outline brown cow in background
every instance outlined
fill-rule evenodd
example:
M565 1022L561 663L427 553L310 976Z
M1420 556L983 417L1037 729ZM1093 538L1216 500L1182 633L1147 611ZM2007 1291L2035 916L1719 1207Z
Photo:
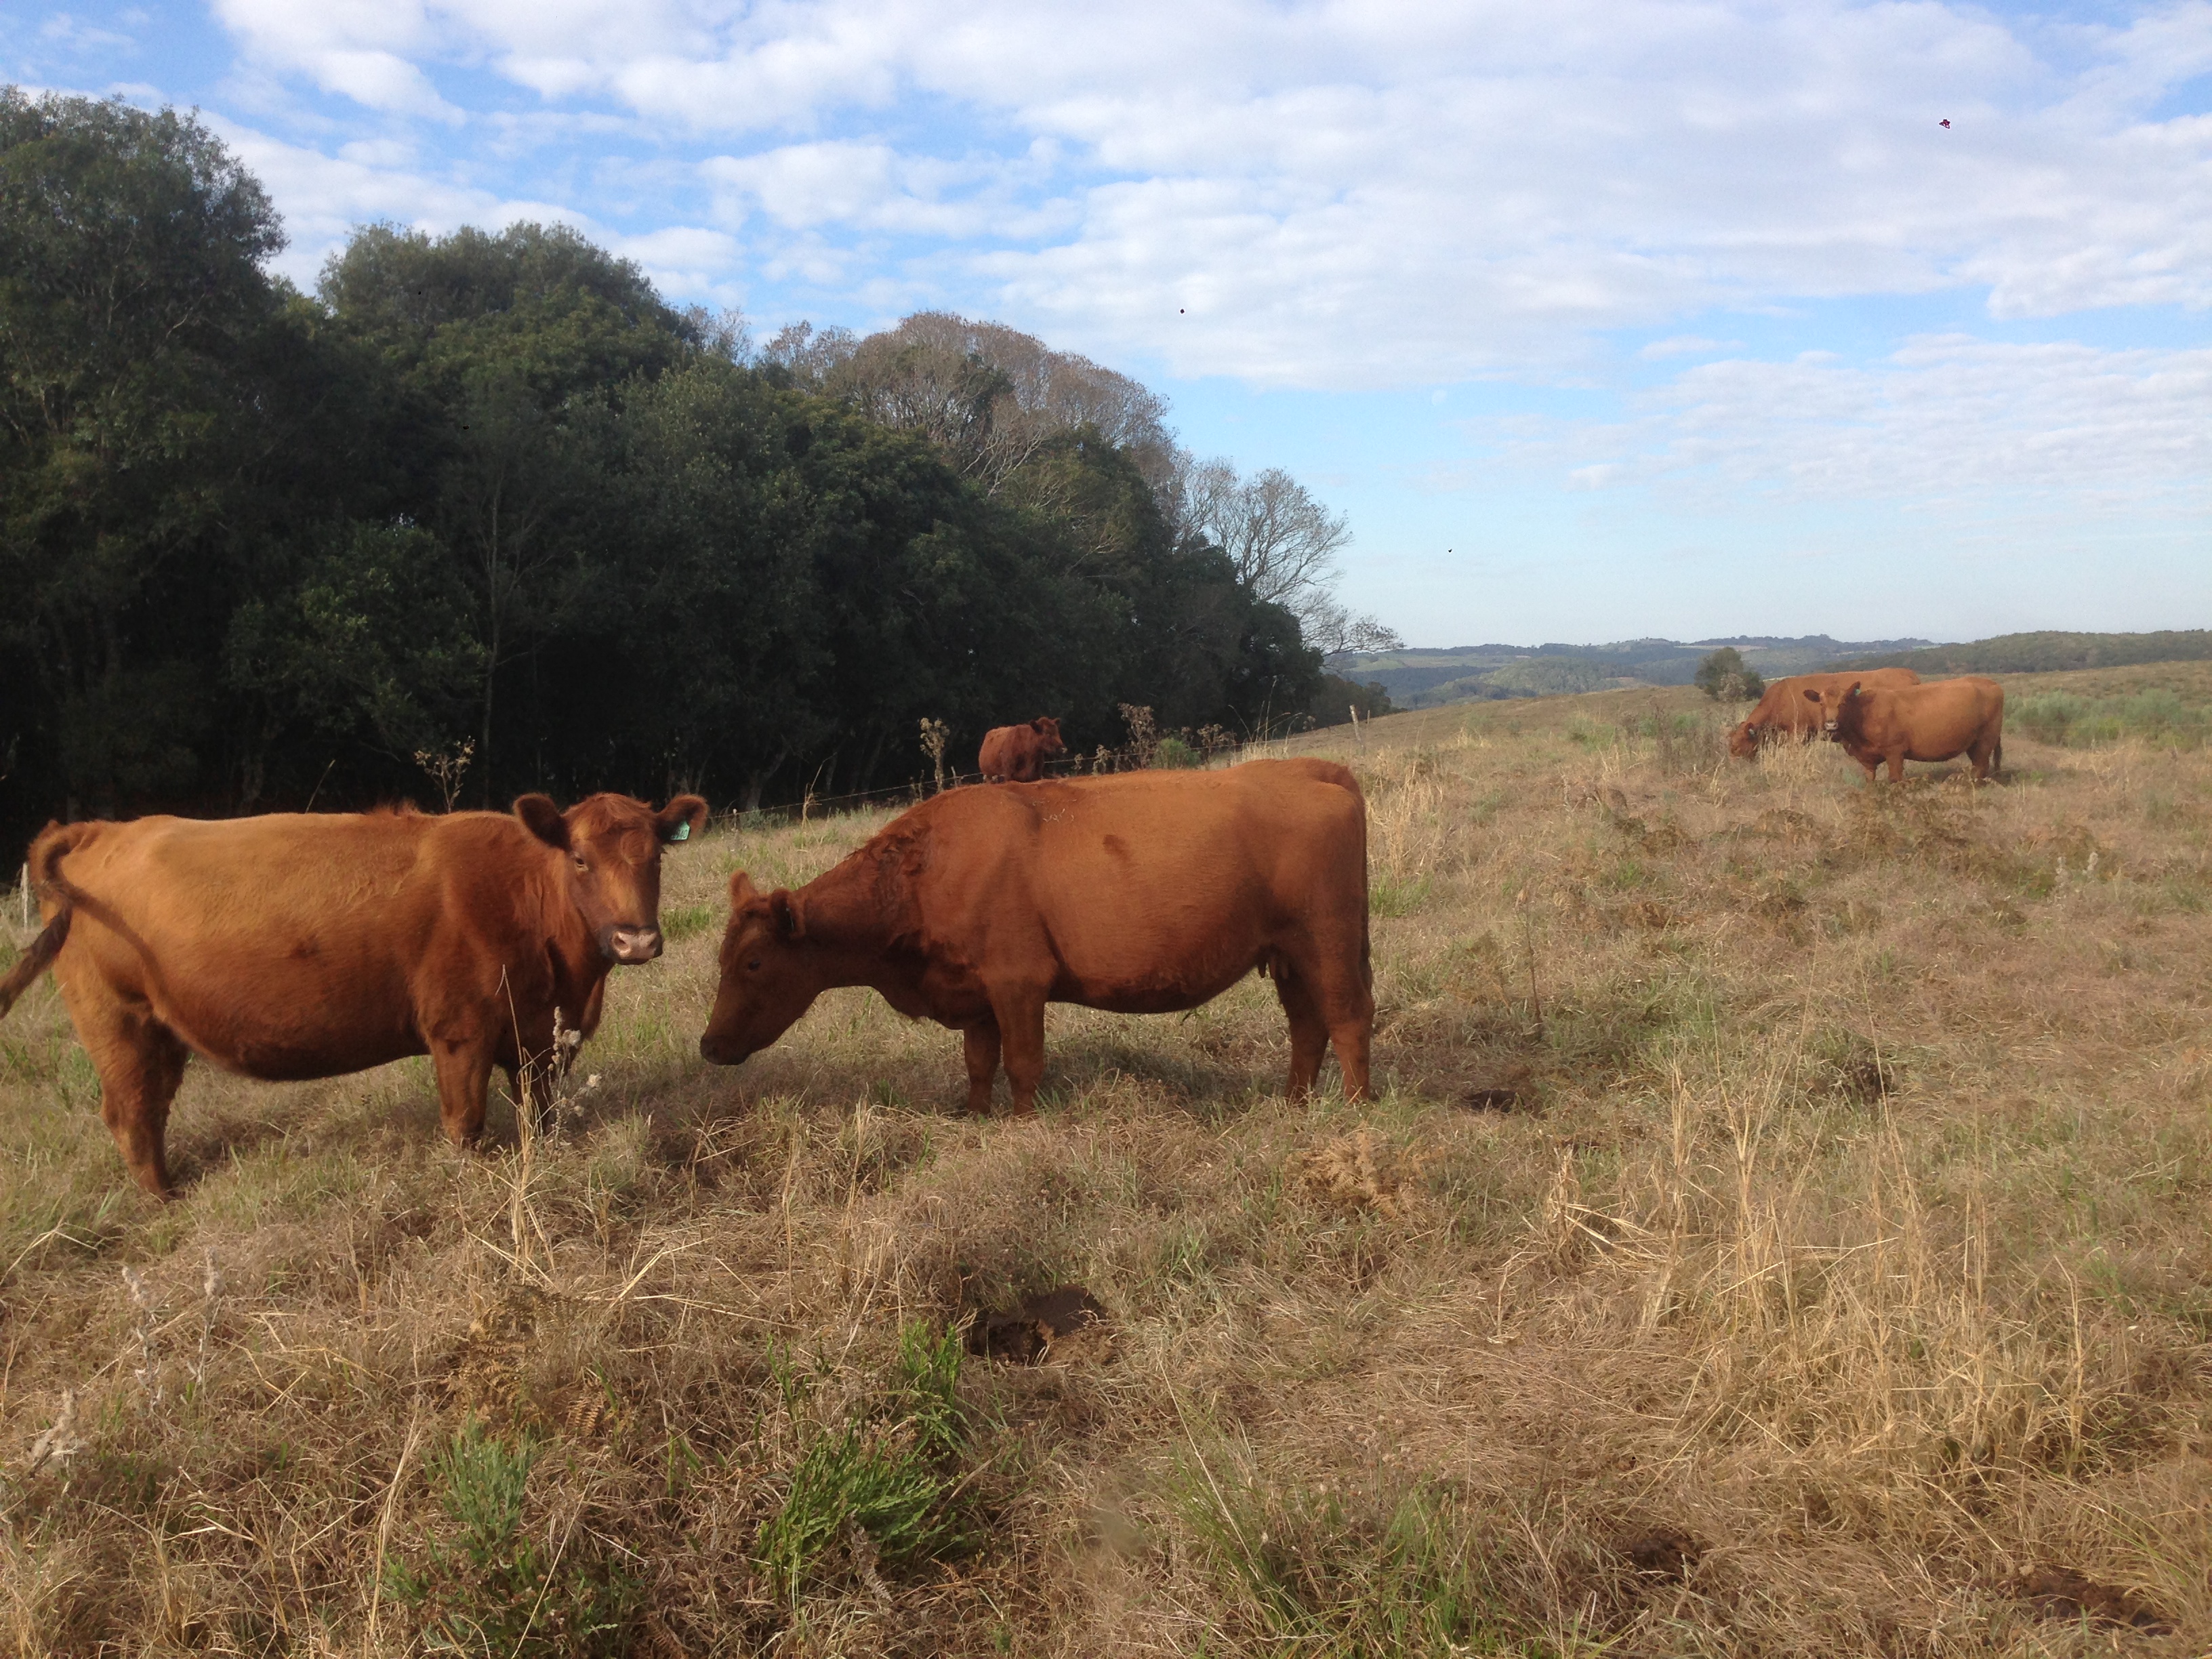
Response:
M0 985L0 1016L50 964L102 1088L102 1115L138 1184L163 1197L173 1192L165 1155L165 1125L190 1053L256 1079L296 1080L341 1075L427 1051L434 1064L445 1132L459 1146L481 1134L489 1073L556 1061L556 1024L587 1036L596 1028L610 967L657 957L660 852L706 825L706 802L679 795L659 812L624 795L597 794L562 812L542 793L516 799L512 813L271 815L219 822L165 817L50 826L33 842L28 863L46 927Z
M1804 691L1803 698L1817 706L1825 735L1839 743L1874 781L1879 767L1886 761L1891 783L1902 781L1905 761L1942 762L1965 753L1972 763L1976 780L1984 780L2002 766L2002 688L1994 680L1976 675L1900 689L1869 688L1855 683L1838 692Z
M1040 716L1026 724L992 729L986 734L979 755L979 769L987 781L1035 782L1042 777L1044 759L1062 756L1066 752L1055 717Z
M775 1042L830 988L866 984L908 1018L927 1017L963 1033L971 1111L987 1112L1002 1053L1017 1114L1030 1113L1043 1072L1046 1004L1062 1001L1126 1014L1176 1012L1200 1006L1256 968L1272 976L1291 1030L1289 1090L1294 1097L1312 1087L1327 1048L1334 1045L1348 1099L1366 1097L1372 1022L1364 798L1351 773L1334 762L1297 759L1255 762L1216 772L1146 772L1010 790L957 790L908 811L833 869L799 890L759 894L743 871L733 876L718 994L700 1052L713 1063L734 1065Z
M1841 690L1855 682L1869 687L1892 689L1920 684L1917 673L1906 668L1881 668L1857 673L1826 673L1791 676L1771 682L1747 718L1728 732L1729 751L1737 758L1753 758L1766 743L1784 735L1800 743L1811 741L1820 731L1819 710L1808 707L1802 695L1808 690Z

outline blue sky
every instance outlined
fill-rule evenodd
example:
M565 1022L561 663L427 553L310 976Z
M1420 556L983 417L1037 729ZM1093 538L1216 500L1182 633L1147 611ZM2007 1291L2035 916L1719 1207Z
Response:
M2212 3L2000 8L1929 3L1250 3L1246 0L1050 6L979 0L733 3L722 0L258 0L56 8L0 0L0 74L25 85L198 106L272 190L294 239L281 264L304 285L351 225L566 220L643 264L673 300L741 308L759 337L797 318L867 330L925 307L1006 321L1152 384L1192 449L1291 469L1352 519L1345 595L1420 644L1772 632L1966 638L2032 627L2136 629L2212 625Z

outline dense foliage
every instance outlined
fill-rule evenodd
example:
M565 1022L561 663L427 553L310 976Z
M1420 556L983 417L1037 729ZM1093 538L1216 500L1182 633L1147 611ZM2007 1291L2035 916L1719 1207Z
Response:
M1150 706L1163 726L1249 730L1307 707L1322 670L1286 593L1267 591L1180 501L1174 449L1141 387L1004 330L909 327L824 355L750 354L734 324L670 308L636 268L558 226L429 237L380 225L359 231L307 297L265 271L283 231L258 185L192 117L5 90L0 101L0 828L14 836L50 815L238 811L425 796L440 761L465 802L500 801L524 788L664 794L681 783L729 804L893 785L921 772L920 720L946 720L959 763L990 724L1055 712L1078 749L1121 739L1120 702Z
M1921 649L1853 656L1829 665L1847 669L1897 665L1911 668L1926 678L1953 675L2061 672L2212 659L2212 630L2195 629L2124 634L2057 631L2040 631L1996 636L1971 643L1936 646Z
M1710 699L1720 702L1749 701L1758 699L1765 691L1765 681L1757 671L1747 666L1740 651L1733 647L1722 647L1701 659L1692 682Z

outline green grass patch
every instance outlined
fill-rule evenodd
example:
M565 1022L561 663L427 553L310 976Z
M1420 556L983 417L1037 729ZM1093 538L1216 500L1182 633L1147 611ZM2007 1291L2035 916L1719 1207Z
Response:
M791 1599L842 1564L864 1577L879 1565L895 1569L955 1552L966 1540L956 1499L960 1483L957 1461L964 1440L964 1422L956 1391L962 1359L959 1331L950 1328L934 1337L918 1322L902 1329L897 1362L884 1393L872 1407L816 1439L799 1460L782 1504L763 1528L754 1555L778 1593ZM785 1387L786 1404L797 1412L806 1391L794 1376Z
M425 1647L432 1652L510 1656L514 1659L616 1654L624 1650L623 1635L641 1589L617 1565L607 1564L588 1533L574 1522L548 1544L524 1527L529 1481L544 1448L526 1434L511 1438L490 1433L472 1416L431 1459L427 1474L448 1535L428 1544L414 1562L386 1559L385 1586L396 1601L418 1612Z

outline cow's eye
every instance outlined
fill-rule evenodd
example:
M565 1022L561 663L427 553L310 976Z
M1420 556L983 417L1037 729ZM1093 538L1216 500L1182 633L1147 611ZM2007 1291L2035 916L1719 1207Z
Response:
M580 872L588 871L588 866L585 858L580 855L574 858L574 866Z
M746 963L747 971L757 971L763 965L761 958L755 958Z

